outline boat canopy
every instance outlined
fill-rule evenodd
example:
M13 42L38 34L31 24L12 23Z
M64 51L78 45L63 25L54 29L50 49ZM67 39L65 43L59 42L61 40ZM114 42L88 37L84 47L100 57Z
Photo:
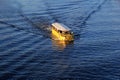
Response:
M61 23L55 22L56 23L52 23L52 27L53 25L57 30L66 31L70 31L71 29L66 26L65 25Z

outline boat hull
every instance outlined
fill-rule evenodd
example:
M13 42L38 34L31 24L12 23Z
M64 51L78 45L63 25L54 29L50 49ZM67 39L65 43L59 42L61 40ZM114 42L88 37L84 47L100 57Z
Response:
M62 36L62 34L58 33L56 30L52 29L52 35L53 39L57 40L70 41L74 41L74 38L72 34L70 35L66 35Z

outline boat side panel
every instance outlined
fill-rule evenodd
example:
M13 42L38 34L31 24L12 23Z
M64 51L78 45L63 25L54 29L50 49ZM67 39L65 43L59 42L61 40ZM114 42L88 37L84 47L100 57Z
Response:
M52 34L56 36L58 39L59 40L65 40L65 37L61 36L61 34L59 34L56 30L52 28Z

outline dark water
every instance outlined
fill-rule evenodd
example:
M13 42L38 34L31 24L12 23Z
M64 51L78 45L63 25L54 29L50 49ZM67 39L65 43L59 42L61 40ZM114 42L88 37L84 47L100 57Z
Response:
M120 0L0 0L0 80L6 80L4 79L13 80L64 80L104 80L120 80ZM72 29L76 36L75 41L69 44L62 44L51 39L50 34L50 24L56 21L63 23Z

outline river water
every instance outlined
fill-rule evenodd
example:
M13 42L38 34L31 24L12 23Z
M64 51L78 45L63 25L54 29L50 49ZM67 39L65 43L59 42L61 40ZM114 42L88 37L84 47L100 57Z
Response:
M120 0L0 0L0 80L64 80L103 80L120 80L120 22ZM65 43L57 42L51 39L50 30L50 24L54 22L60 22L66 25L71 28L75 35L75 41L72 43Z

